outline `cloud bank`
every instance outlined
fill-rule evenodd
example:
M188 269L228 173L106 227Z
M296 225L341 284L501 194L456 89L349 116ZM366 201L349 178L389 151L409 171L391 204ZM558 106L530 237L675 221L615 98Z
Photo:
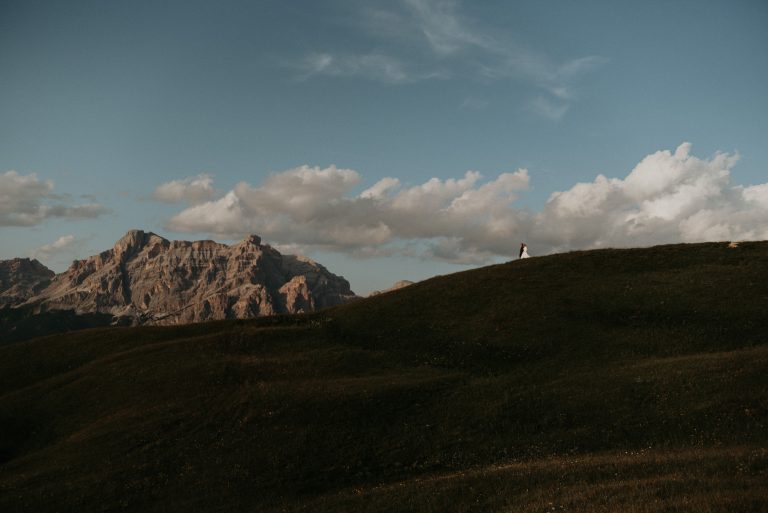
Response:
M186 208L170 219L166 227L177 232L204 232L227 238L238 238L256 232L272 243L296 246L305 250L324 249L360 256L397 254L460 263L478 264L512 256L522 240L528 242L533 255L587 248L641 246L663 243L723 240L768 239L768 183L746 187L730 184L730 172L739 157L721 152L706 160L691 155L691 145L685 142L674 151L659 151L647 156L624 178L608 178L599 174L593 182L576 184L568 190L553 193L539 213L516 207L515 200L529 187L530 179L527 169L503 173L485 182L477 171L468 171L463 177L444 180L434 178L420 185L404 186L397 177L385 177L356 195L349 194L363 179L357 171L333 167L323 168L304 166L270 176L258 187L243 181L220 198Z
M50 218L80 219L89 218L95 218L110 211L98 203L92 203L80 205L68 205L68 196L53 193L54 185L51 180L43 181L39 180L36 174L22 175L12 170L0 175L0 226L35 226Z
M768 184L746 187L730 184L730 173L739 156L719 153L710 159L700 159L690 154L691 144L683 143L674 151L660 151L646 157L623 179L610 179L600 175L593 182L577 184L568 191L553 193L544 209L535 219L536 238L547 248L556 249L615 246L636 246L662 243L728 240L768 240Z

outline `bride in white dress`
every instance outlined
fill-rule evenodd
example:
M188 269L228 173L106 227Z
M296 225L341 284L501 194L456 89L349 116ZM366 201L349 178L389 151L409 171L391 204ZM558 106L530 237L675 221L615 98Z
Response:
M530 256L527 251L527 246L525 243L521 243L520 251L519 254L519 258L529 258Z

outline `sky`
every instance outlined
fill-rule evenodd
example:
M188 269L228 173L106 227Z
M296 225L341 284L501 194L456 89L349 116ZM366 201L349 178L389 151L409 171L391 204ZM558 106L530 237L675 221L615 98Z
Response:
M680 242L768 239L768 4L765 0L567 1L453 0L77 1L0 0L0 258L33 257L60 273L73 261L110 248L129 229L149 230L169 239L237 241L252 233L283 252L307 255L348 280L357 294L384 289L401 279L414 281L516 258L521 242L527 242L531 256L602 247L628 247Z

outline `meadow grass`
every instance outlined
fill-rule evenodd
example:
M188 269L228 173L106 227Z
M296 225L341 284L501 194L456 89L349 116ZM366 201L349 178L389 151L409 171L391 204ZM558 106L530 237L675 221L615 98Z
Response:
M0 511L416 511L542 511L711 512L768 510L768 321L768 243L743 243L735 250L724 244L679 245L645 249L580 252L518 261L437 278L393 292L312 314L167 327L93 329L0 346Z

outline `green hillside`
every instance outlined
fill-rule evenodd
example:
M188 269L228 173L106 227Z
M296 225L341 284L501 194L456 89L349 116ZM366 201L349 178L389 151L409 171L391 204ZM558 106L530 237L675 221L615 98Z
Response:
M623 512L763 512L768 508L768 242L754 242L731 248L725 243L663 246L645 249L585 251L523 260L433 279L396 291L310 315L221 322L165 328L98 328L0 346L0 512L180 511L321 512L542 512L546 511Z

